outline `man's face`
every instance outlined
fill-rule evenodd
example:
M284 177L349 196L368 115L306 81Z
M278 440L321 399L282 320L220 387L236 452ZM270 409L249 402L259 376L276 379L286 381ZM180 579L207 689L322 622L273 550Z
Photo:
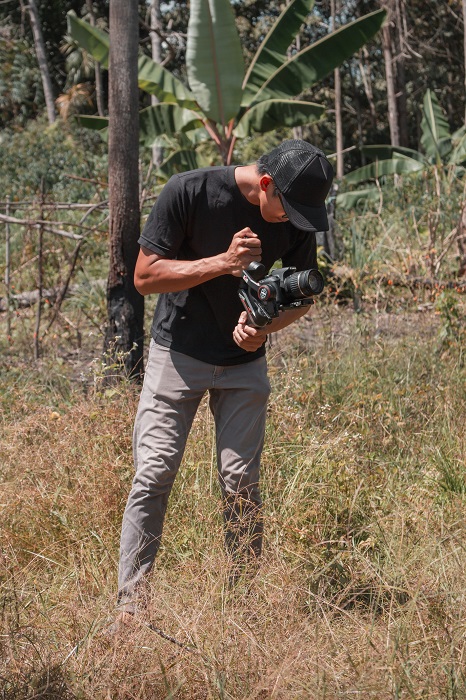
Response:
M270 223L282 223L288 221L288 217L285 212L282 202L280 194L272 180L269 176L263 176L260 181L260 209L262 217L264 220Z

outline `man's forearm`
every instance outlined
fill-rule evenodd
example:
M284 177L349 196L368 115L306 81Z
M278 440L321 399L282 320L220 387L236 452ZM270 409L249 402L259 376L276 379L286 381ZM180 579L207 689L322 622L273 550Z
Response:
M271 323L264 327L264 330L267 334L279 331L286 327L303 316L311 309L310 305L306 305L295 309L291 309L280 312L279 316L273 319Z
M144 295L162 292L176 292L191 288L229 272L222 256L217 256L192 261L165 259L159 259L146 269L138 274L135 280L138 291Z
M154 293L176 292L185 290L201 284L221 275L230 274L236 276L240 276L243 270L252 262L259 262L261 258L261 244L258 236L248 227L234 234L229 248L224 252L217 255L196 260L181 260L164 257L142 246L136 264L134 279L136 289L143 295Z

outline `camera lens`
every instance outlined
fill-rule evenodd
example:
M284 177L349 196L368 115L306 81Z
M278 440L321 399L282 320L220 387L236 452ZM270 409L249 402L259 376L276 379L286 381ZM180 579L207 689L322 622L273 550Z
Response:
M318 270L312 269L299 272L296 272L292 274L284 280L284 288L287 294L296 299L309 297L321 293L324 287L324 280L321 274Z

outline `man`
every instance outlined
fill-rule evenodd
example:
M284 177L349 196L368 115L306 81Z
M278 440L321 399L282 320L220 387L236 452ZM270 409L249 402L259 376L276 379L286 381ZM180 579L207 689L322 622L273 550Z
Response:
M162 191L148 219L139 241L141 247L135 270L135 284L141 295L160 293L151 330L152 339L134 431L134 455L136 472L123 519L119 574L119 604L123 612L134 612L138 590L152 567L159 546L168 499L195 414L203 395L208 391L216 428L216 445L219 477L223 500L227 547L234 561L243 562L260 554L262 540L261 501L259 487L259 466L264 438L267 399L270 391L265 358L266 334L282 329L306 313L308 307L284 311L264 329L251 326L238 298L239 277L248 264L261 261L268 271L277 260L301 270L317 267L315 232L328 229L325 201L333 178L333 168L320 150L301 140L287 140L253 165L206 168L173 176Z

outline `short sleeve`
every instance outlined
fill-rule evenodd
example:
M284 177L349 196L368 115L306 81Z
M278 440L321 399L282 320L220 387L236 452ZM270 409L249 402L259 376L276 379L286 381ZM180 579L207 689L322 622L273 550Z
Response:
M139 245L144 247L164 257L175 258L187 233L188 209L187 197L183 187L182 182L178 175L174 175L165 185L153 207L138 241Z
M309 269L318 269L317 258L317 246L315 233L311 232L306 232L295 229L296 233L290 247L282 257L282 262L285 267L294 267L299 271Z

